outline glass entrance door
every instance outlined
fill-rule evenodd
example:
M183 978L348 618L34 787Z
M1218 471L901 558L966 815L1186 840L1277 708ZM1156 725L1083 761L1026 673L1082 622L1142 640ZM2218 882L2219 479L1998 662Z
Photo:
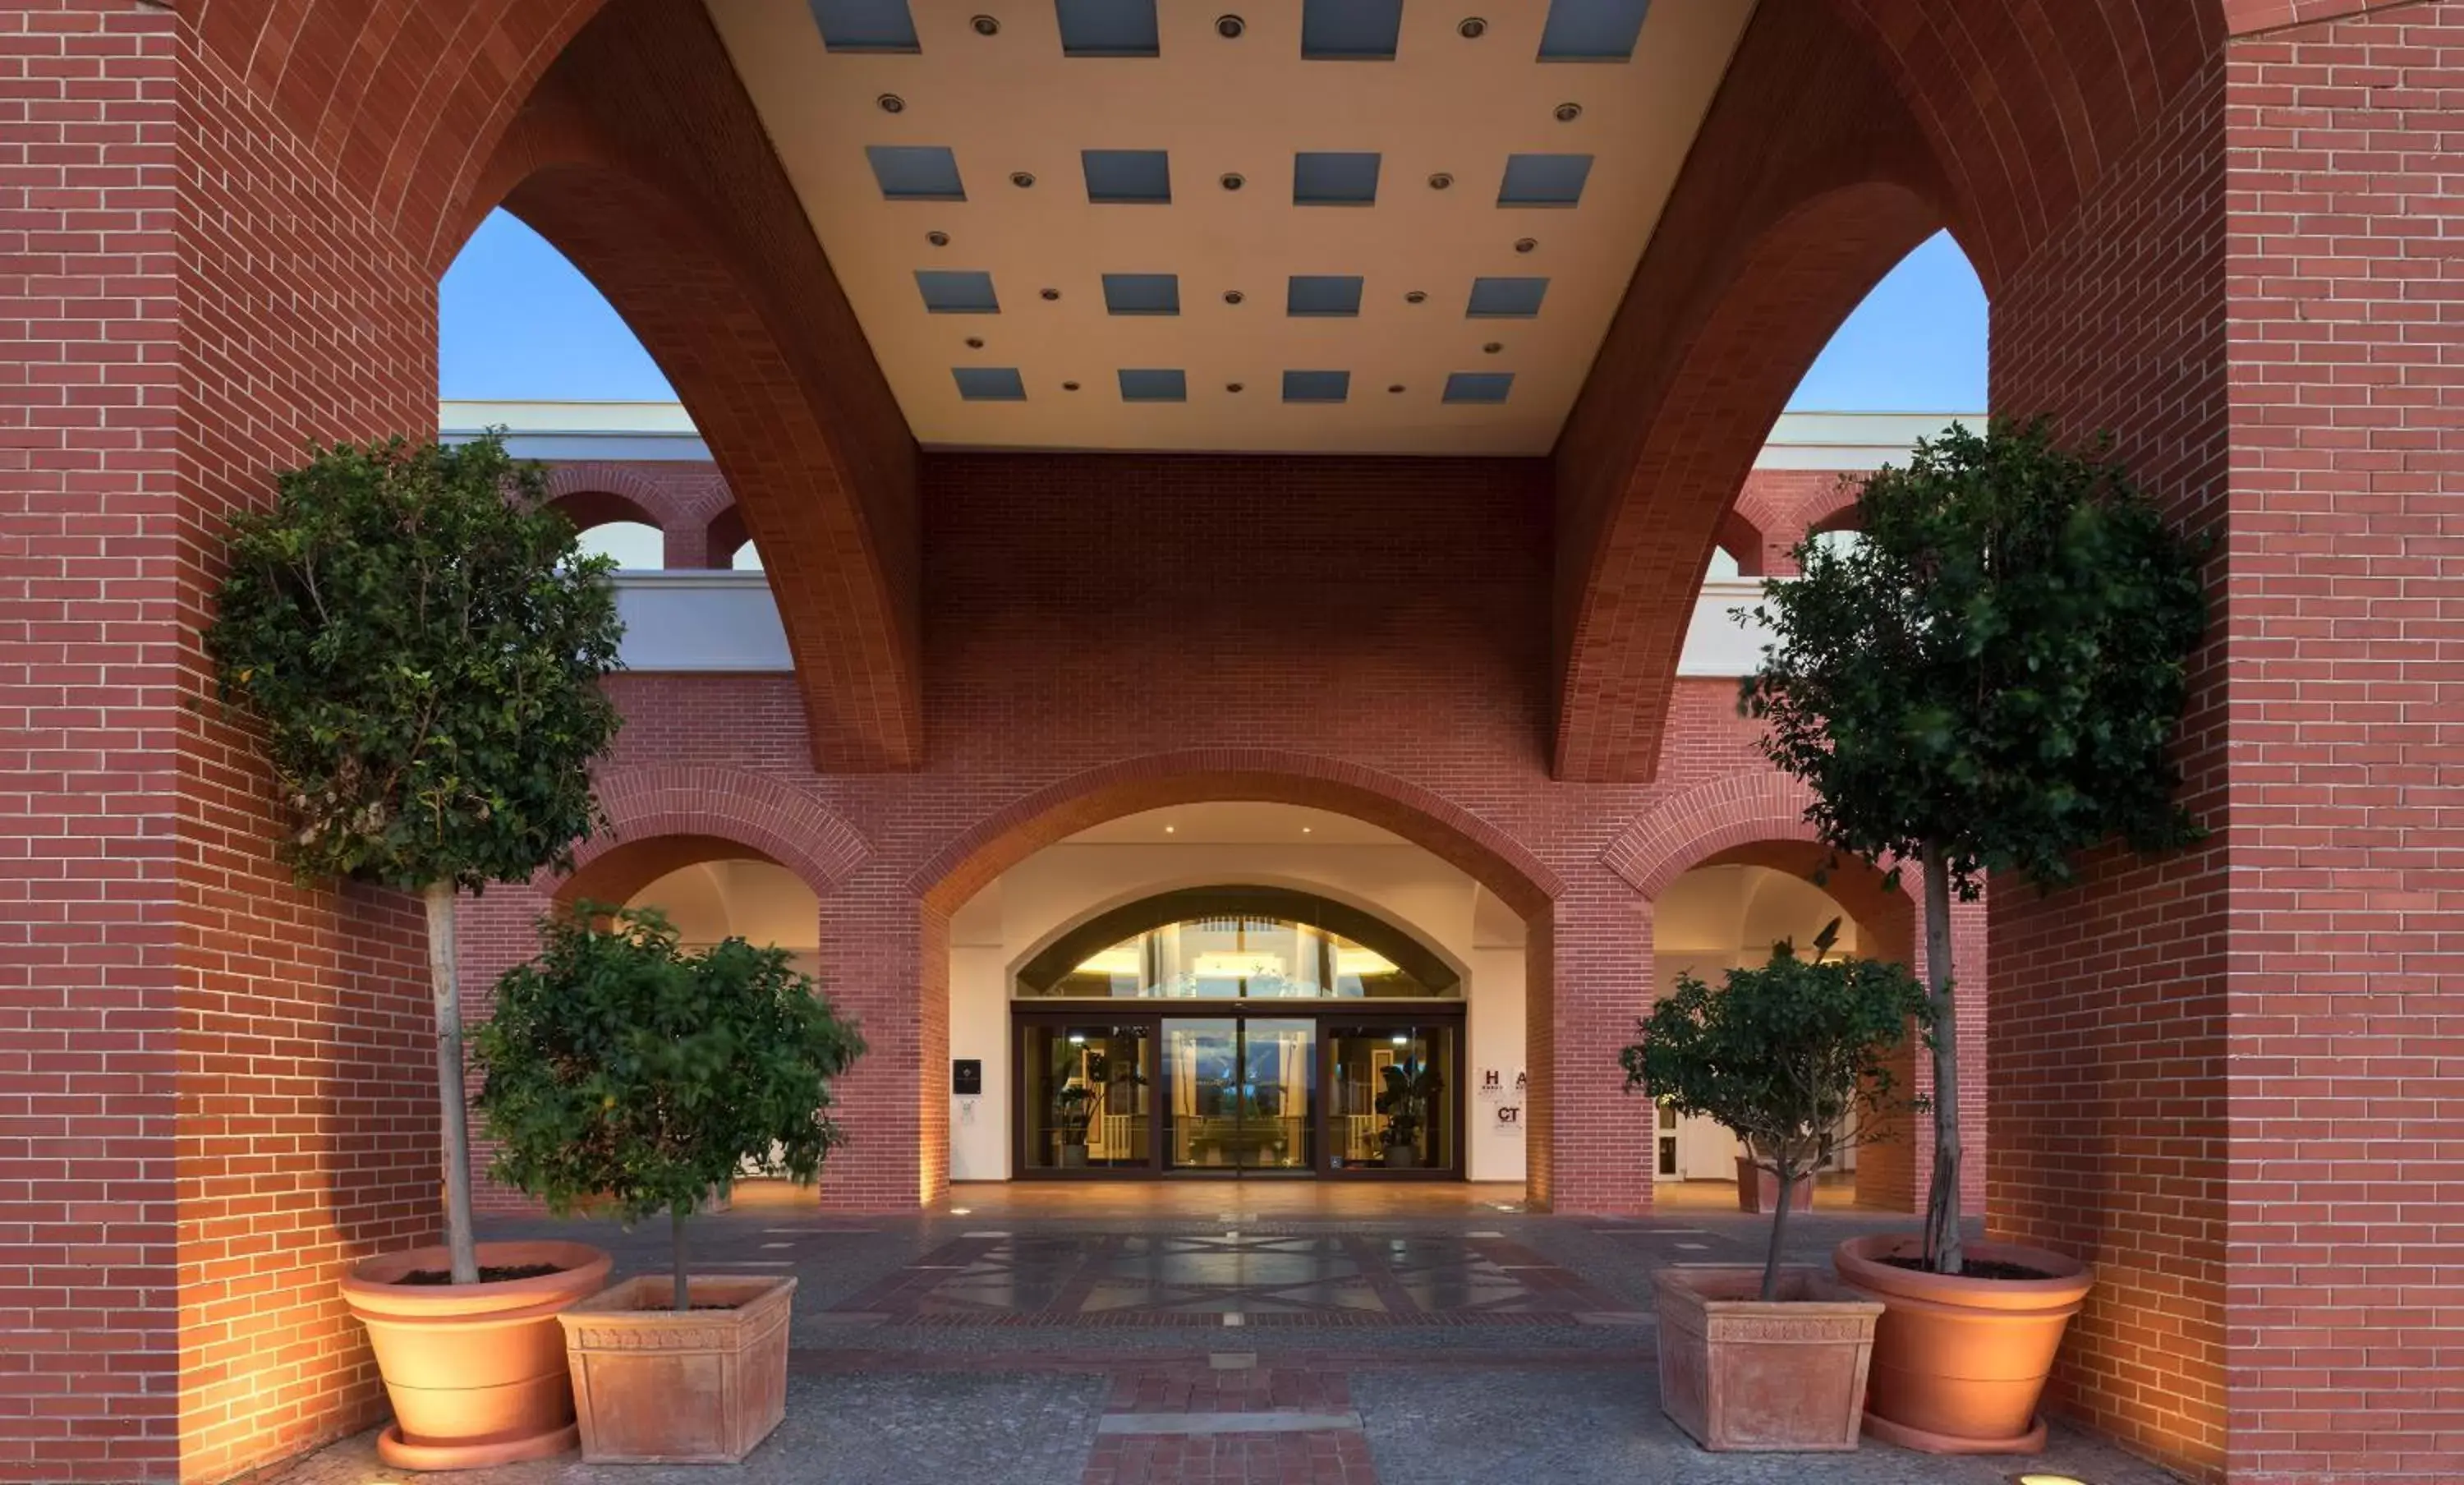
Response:
M1165 1164L1168 1169L1309 1173L1316 1168L1316 1026L1311 1019L1229 1017L1166 1020L1163 1029L1163 1059L1167 1083Z
M1382 1021L1356 1024L1330 1020L1327 1029L1330 1165L1344 1172L1370 1170L1444 1172L1460 1168L1459 1081L1456 1024Z
M1155 1070L1152 1027L1144 1023L1052 1021L1021 1026L1022 1168L1036 1171L1135 1171L1151 1166Z

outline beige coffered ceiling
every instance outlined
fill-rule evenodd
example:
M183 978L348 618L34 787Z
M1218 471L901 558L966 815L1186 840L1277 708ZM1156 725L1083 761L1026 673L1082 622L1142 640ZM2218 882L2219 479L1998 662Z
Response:
M1538 454L1553 445L1753 5L1753 0L1656 0L1626 62L1537 61L1550 0L1404 0L1394 60L1304 60L1303 0L1157 0L1157 56L1065 56L1054 0L912 0L913 53L830 51L809 0L709 0L711 11L918 441L933 447ZM1090 203L1081 150L1167 151L1169 205ZM1294 155L1318 151L1377 154L1376 200L1366 207L1294 204ZM948 147L965 200L887 199L867 152L876 145ZM1578 205L1519 208L1497 202L1509 155L1591 155ZM1104 274L1177 275L1177 315L1109 314ZM989 274L998 313L929 312L916 271ZM1358 276L1358 315L1315 318L1286 313L1291 276ZM1467 318L1475 278L1547 278L1536 318ZM1182 370L1184 402L1126 401L1116 375L1122 368ZM1342 403L1286 402L1286 370L1350 372ZM953 372L957 368L1017 369L1022 400L966 400ZM1513 373L1502 404L1442 401L1452 373ZM1216 33L1227 11L1244 23L1234 40ZM1458 33L1470 14L1486 23L1477 40Z

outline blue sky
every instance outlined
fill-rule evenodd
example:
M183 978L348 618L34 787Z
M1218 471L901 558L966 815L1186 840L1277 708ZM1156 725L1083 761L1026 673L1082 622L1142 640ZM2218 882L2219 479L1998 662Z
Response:
M605 301L561 255L526 227L500 211L483 224L443 279L440 294L440 384L444 397L476 399L664 400L673 395L658 369ZM1838 332L1801 384L1790 407L1822 410L1972 410L1984 408L1986 309L1982 289L1963 255L1946 235L1922 245L1879 285Z

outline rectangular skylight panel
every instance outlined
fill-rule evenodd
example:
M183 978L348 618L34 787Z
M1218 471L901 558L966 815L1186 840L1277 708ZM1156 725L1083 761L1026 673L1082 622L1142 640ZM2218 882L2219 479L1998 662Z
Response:
M1302 55L1305 59L1352 60L1392 60L1396 56L1403 0L1304 0Z
M1295 317L1351 317L1359 314L1363 282L1359 276L1290 276L1287 288L1287 315Z
M885 198L896 200L963 201L965 194L952 149L944 146L869 145L867 155Z
M1020 370L1014 367L954 367L953 374L962 399L969 401L1024 401L1025 394Z
M1331 206L1374 205L1376 196L1381 156L1374 152L1299 152L1294 155L1294 180L1293 200L1295 205Z
M1497 201L1500 207L1573 207L1579 202L1593 159L1589 154L1510 154Z
M986 271L937 271L916 270L914 276L928 311L936 314L994 314L1000 311L991 275Z
M1481 277L1475 278L1466 311L1467 318L1494 318L1526 319L1538 316L1549 282L1547 277Z
M1287 370L1283 373L1283 400L1287 403L1342 403L1348 398L1349 370Z
M1538 54L1540 61L1623 61L1631 58L1651 0L1551 0Z
M1134 204L1168 204L1171 199L1168 154L1162 150L1083 149L1082 160L1089 200L1095 203Z
M1513 379L1512 372L1453 372L1449 375L1441 399L1446 403L1497 404L1507 401Z
M1126 402L1181 402L1186 400L1185 371L1178 369L1153 368L1122 368L1117 372L1122 400Z
M1155 0L1055 0L1065 55L1091 57L1152 57L1159 55L1158 31Z
M861 53L917 53L920 49L907 0L808 0L827 51Z
M1113 315L1142 315L1170 316L1179 314L1177 274L1104 274L1102 279L1108 312Z

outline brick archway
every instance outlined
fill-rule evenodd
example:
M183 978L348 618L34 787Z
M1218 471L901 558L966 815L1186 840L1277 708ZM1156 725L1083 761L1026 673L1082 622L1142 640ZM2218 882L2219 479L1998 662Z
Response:
M1168 806L1207 801L1269 802L1323 809L1389 830L1463 871L1528 920L1544 915L1563 887L1556 874L1505 831L1430 790L1372 767L1331 757L1259 747L1196 749L1124 760L1065 779L1015 801L954 840L910 878L910 887L930 911L948 914L1006 869L1070 834L1121 816Z
M562 904L579 900L620 901L663 874L695 862L748 854L793 871L817 896L827 894L866 858L869 847L857 831L820 799L761 774L722 767L665 766L612 770L597 780L596 788L609 826L577 851L572 870L560 877L543 875L535 885Z
M679 392L772 578L811 729L815 767L837 773L913 768L922 752L916 627L915 449L879 370L706 13L651 0L611 0L541 78L461 208L464 232L496 203L541 233L603 294ZM704 548L720 504L680 513L676 532L694 526Z

